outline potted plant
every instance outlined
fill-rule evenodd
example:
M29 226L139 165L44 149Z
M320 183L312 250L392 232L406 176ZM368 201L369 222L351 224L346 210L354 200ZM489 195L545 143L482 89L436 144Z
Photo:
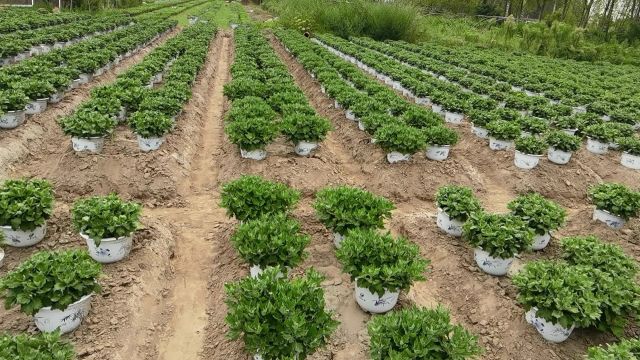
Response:
M331 126L327 119L314 115L295 114L297 115L291 115L285 118L282 123L282 133L286 136L288 140L295 144L295 153L301 156L307 156L318 147L318 143L324 139L331 128Z
M438 161L442 161L448 158L451 146L455 145L458 141L458 135L455 131L443 126L432 126L434 127L429 127L423 130L427 145L426 156L429 159Z
M517 122L502 120L497 120L487 124L487 128L490 141L489 145L491 149L497 151L510 149L514 147L514 140L520 137L520 128Z
M585 132L587 136L587 150L595 154L604 154L608 152L609 146L610 143L615 140L615 133L611 127L604 123L587 126L585 129Z
M358 228L371 229L379 229L384 227L384 220L391 217L391 211L395 209L393 203L383 197L375 195L367 191L356 188L344 186L339 186L321 189L316 195L316 200L313 205L317 216L322 223L328 228L333 231L334 242L335 246L339 248L342 241L349 230Z
M447 123L457 124L461 124L464 119L464 114L468 107L462 99L457 97L451 96L452 97L447 97L445 101L441 104L444 111L445 119Z
M547 121L543 119L527 116L519 118L519 122L522 133L522 136L538 136L544 133L549 130L549 125Z
M223 185L221 193L221 202L220 206L227 209L227 215L232 216L242 222L259 218L264 215L272 216L281 213L287 213L295 207L301 196L300 192L290 188L283 184L266 180L258 176L244 175L238 179L227 183Z
M70 332L76 329L89 312L91 296L101 290L97 281L101 273L101 265L93 261L85 250L70 250L56 252L46 251L36 253L17 267L0 279L0 293L5 299L5 306L10 307L18 305L23 313L34 316L35 324L41 332L52 332L58 330L63 334Z
M541 157L542 157L547 146L546 142L535 137L530 136L526 137L521 137L515 140L515 144L516 152L515 150L514 162L516 166L521 169L532 169L537 166Z
M8 89L6 90L0 91L0 128L7 129L13 129L25 122L25 107L29 102L29 98L24 93L24 92L18 89Z
M54 195L52 185L46 180L36 179L8 180L0 187L0 225L6 244L15 247L25 247L34 245L42 241L46 234L46 222L53 212Z
M360 119L358 123L358 127L361 131L365 131L370 135L374 136L378 129L386 125L393 124L402 124L401 120L388 114L373 113L375 114L370 114ZM375 137L371 139L374 144L376 142Z
M333 314L325 309L324 291L320 285L324 278L312 268L303 276L289 280L281 277L278 268L270 268L257 278L246 278L237 282L225 284L227 312L225 320L229 327L228 334L231 339L242 339L246 350L255 355L253 360L305 359L319 348L325 345L339 323L332 318ZM302 331L302 329L313 329L313 331Z
M556 343L564 342L576 327L588 327L600 316L599 301L595 294L596 285L590 275L587 267L580 267L570 266L565 263L540 260L527 263L522 271L518 272L513 278L513 282L518 290L518 300L524 307L526 311L525 319L547 340Z
M556 230L564 224L566 219L567 214L565 210L557 204L536 193L531 193L526 195L522 195L509 203L508 207L514 215L520 218L528 224L529 228L534 231L533 246L533 250L543 250L548 244L551 237L550 232Z
M550 161L556 164L563 165L568 163L572 156L573 152L577 151L581 146L581 140L578 136L571 135L565 132L556 130L548 133L545 138L545 141L549 147L547 156Z
M156 150L164 143L166 134L171 130L174 125L173 120L167 115L158 111L138 111L133 113L129 119L129 124L133 131L137 135L138 145L141 150L145 152Z
M132 237L139 225L139 219L142 205L132 202L126 202L122 200L115 194L105 196L96 196L78 200L74 203L72 211L72 220L74 227L87 244L91 257L101 263L111 263L119 261L127 257L132 249Z
M640 170L640 139L633 137L626 137L619 140L619 145L622 152L621 159L621 164L626 167L632 169L636 170Z
M113 131L116 125L116 122L113 117L89 110L82 110L82 109L69 116L65 117L60 121L60 125L64 133L72 136L72 145L75 152L83 152L87 151L93 153L101 153L104 146L105 137Z
M587 360L616 360L618 359L623 360L625 359L632 360L640 354L640 337L635 339L622 339L620 342L612 344L607 344L606 348L602 346L593 346L588 349Z
M49 96L55 93L56 89L48 82L44 80L29 79L20 84L19 87L30 100L25 109L25 114L38 114L46 110Z
M6 359L37 359L60 360L73 360L77 358L73 346L68 342L62 339L57 331L52 333L43 333L34 335L24 334L13 335L8 333L0 334L0 356Z
M533 239L533 231L529 228L527 223L518 217L510 214L506 215L478 212L471 214L463 226L463 235L470 244L475 247L474 254L475 261L482 270L492 275L501 276L506 274L516 255L531 247Z
M355 297L358 304L364 311L371 313L384 313L389 311L396 305L400 291L408 291L413 282L426 280L424 274L430 261L421 258L418 246L401 237L396 239L389 234L379 234L376 229L353 229L348 232L336 253L345 273L349 274L355 285Z
M259 118L237 120L230 123L225 127L225 131L229 137L229 140L240 148L241 157L256 160L263 160L267 155L265 148L271 142L278 136L280 129L278 125L270 120Z
M278 267L282 269L293 268L303 261L306 255L304 250L311 240L310 236L301 233L300 225L296 220L288 218L287 214L281 213L273 215L268 214L256 219L242 223L231 237L231 242L243 260L251 265L250 272L251 276L256 277L269 267Z
M410 160L411 155L425 148L425 137L419 129L400 124L389 124L381 127L377 130L374 136L378 143L387 154L387 161L392 164L397 162Z
M482 349L478 343L478 337L473 335L460 325L452 325L449 311L440 305L434 309L412 307L401 309L382 316L376 316L371 319L368 325L368 331L370 338L370 352L372 360L383 360L394 359L398 354L407 359L456 359L460 360L473 359L482 353Z
M493 121L500 120L500 116L496 112L490 111L474 110L470 112L469 116L472 126L472 133L478 137L482 139L488 139L488 131L486 128L487 125Z
M593 215L593 219L606 223L610 227L614 229L621 229L625 224L627 220L638 215L640 208L640 192L634 191L622 184L612 183L601 183L594 186L589 189L589 196L595 207Z
M227 117L227 121L232 122L230 121L253 119L255 118L273 121L276 119L276 112L263 99L251 96L233 101L231 109Z
M559 117L553 120L552 123L556 128L561 130L569 135L573 135L577 132L580 125L579 120L576 116L562 116L564 117Z
M482 210L480 203L473 193L471 189L467 187L454 185L450 185L440 187L436 195L436 203L438 207L437 218L437 224L440 229L450 235L458 237L462 236L462 226L471 214Z
M430 111L424 108L418 107L412 107L405 111L400 118L406 125L417 128L424 129L436 126L443 125L443 121L441 117Z

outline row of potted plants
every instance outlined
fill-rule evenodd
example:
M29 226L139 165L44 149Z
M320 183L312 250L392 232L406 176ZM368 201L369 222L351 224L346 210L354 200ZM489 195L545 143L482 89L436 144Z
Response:
M600 183L589 188L588 195L591 201L595 206L593 215L593 219L604 223L614 229L619 229L623 228L628 220L640 215L640 191L631 188L623 184L615 183Z
M0 70L0 128L14 128L25 122L25 114L36 114L45 110L48 103L58 103L65 94L80 85L89 82L94 75L99 75L143 47L147 43L158 37L160 33L167 31L176 25L175 21L157 19L141 22L135 25L87 40L63 49L55 50Z
M309 104L304 94L295 84L285 65L281 62L267 41L255 26L243 25L235 30L236 57L232 69L233 80L224 86L224 93L233 103L227 118L228 123L225 130L231 142L240 147L241 157L262 161L267 155L266 146L272 142L281 134L293 143L295 153L301 156L309 156L315 150L331 128L327 119L318 116L315 111Z
M75 113L61 120L60 124L65 134L72 136L72 143L75 151L98 153L102 151L106 137L111 134L119 123L127 120L133 131L137 134L139 148L143 151L157 150L164 141L166 134L173 129L176 119L185 104L191 97L191 87L206 58L211 39L217 30L216 25L210 22L201 22L186 29L181 33L155 49L145 57L143 61L118 76L117 80L112 84L92 90L91 99L79 106ZM162 86L156 88L152 87L161 82Z

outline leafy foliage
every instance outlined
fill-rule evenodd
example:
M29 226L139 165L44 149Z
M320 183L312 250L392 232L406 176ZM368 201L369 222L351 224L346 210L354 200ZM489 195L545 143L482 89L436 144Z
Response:
M640 139L633 137L627 137L620 139L618 142L621 150L635 156L640 156Z
M285 118L282 123L282 133L286 136L288 140L294 143L297 143L301 141L316 142L322 141L331 128L331 126L328 120L319 116L299 114L300 115L292 115Z
M555 230L562 226L565 222L567 214L565 210L556 203L543 197L537 193L531 193L529 194L520 196L508 204L508 208L512 211L512 214L524 220L533 231L538 235L544 235L547 231Z
M546 149L547 145L545 141L537 138L533 136L527 136L525 137L521 137L515 140L515 146L516 150L522 153L530 155L542 155Z
M126 202L122 200L115 194L111 194L106 196L95 196L83 199L77 200L74 204L72 211L72 221L75 228L79 232L88 236L99 246L102 239L109 238L118 238L131 235L139 226L139 220L141 209L141 205L133 202Z
M640 192L634 191L622 184L612 183L601 183L594 186L589 189L589 196L598 209L605 210L613 214L621 217L627 219L637 216L640 209Z
M490 123L486 127L489 133L489 135L499 140L505 140L503 141L513 140L517 139L520 135L521 131L518 123L504 120L497 120Z
M451 146L456 144L458 141L458 136L457 132L444 126L434 126L423 130L423 133L426 138L426 143L432 145L441 145L439 146L447 145Z
M398 152L402 154L413 154L425 148L426 145L424 136L420 130L406 125L398 124L390 124L381 127L376 131L374 136L376 139L378 144L387 152Z
M64 118L60 121L64 134L82 138L103 137L111 133L114 129L116 125L115 119L109 115L104 115L93 111L85 110L80 110L70 116Z
M449 217L463 222L466 221L471 214L481 211L482 209L480 202L475 196L470 188L454 185L439 187L436 197L436 203Z
M280 129L278 125L269 120L260 118L254 118L235 121L232 122L225 127L225 131L228 136L230 141L242 149L248 151L262 149L274 140L278 136Z
M58 331L51 333L42 333L34 335L22 334L14 335L8 334L0 334L0 358L5 359L11 359L34 360L40 359L57 360L72 360L77 357L72 345L68 342L61 339Z
M487 252L494 258L506 259L511 258L532 246L533 238L533 231L528 228L528 224L520 218L513 215L508 215L490 214L482 212L477 212L470 215L468 219L463 226L463 235L470 244Z
M31 231L37 227L42 226L51 215L53 210L54 196L52 185L46 180L38 179L8 180L0 187L0 226L10 226L14 230Z
M572 152L576 151L580 148L582 143L579 137L567 134L565 132L556 130L548 133L545 139L546 143L551 147L558 150L566 152Z
M607 347L598 346L590 347L588 351L587 360L637 360L640 355L640 339L636 338L637 339L623 339L619 342L614 344L607 344Z
M129 124L134 132L143 138L163 137L165 135L170 131L174 124L169 116L159 111L137 111L129 117Z

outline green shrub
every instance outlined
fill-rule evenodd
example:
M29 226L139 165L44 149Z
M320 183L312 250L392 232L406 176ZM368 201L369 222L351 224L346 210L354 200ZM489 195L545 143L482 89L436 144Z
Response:
M615 183L602 183L593 186L589 189L588 193L591 200L596 206L597 209L604 210L621 217L627 220L638 215L640 208L640 192L634 191L624 185Z
M231 121L253 119L257 118L260 119L264 119L272 121L276 119L276 113L266 101L260 98L249 96L233 101L231 109L227 116L227 120Z
M383 197L375 195L367 191L356 188L344 186L339 186L321 189L316 195L316 200L313 205L318 218L326 227L339 234L346 235L349 230L358 228L367 229L378 229L384 226L384 219L391 218L391 211L396 208L390 201Z
M424 274L430 261L421 258L418 246L402 237L395 239L389 234L380 234L374 229L353 229L348 232L336 254L343 267L343 271L349 274L352 280L357 282L359 287L367 288L372 293L382 297L386 291L392 292L407 291L413 282L426 280Z
M323 140L331 129L331 125L327 119L313 115L297 114L299 115L291 115L285 118L282 123L282 133L286 136L288 140L296 144L301 141L313 142L316 143Z
M295 357L303 359L320 347L324 345L339 323L332 319L332 313L325 310L324 292L320 284L323 280L322 276L312 269L303 277L288 280L280 277L278 268L269 268L257 278L246 278L238 282L225 284L227 312L225 320L229 327L228 335L233 339L242 339L248 352L261 355L264 360L291 359Z
M54 194L52 186L47 180L35 179L30 180L25 179L21 180L6 180L0 189L0 226L10 226L13 230L30 231L45 224L46 220L51 216L53 210Z
M518 123L509 121L502 120L498 120L490 123L486 127L488 131L490 136L495 138L499 140L508 141L517 139L520 135L521 131Z
M518 217L511 215L490 214L482 212L477 212L471 214L463 226L463 236L473 247L482 249L488 253L492 258L509 259L531 247L533 240L533 231L528 228L528 224Z
M75 137L84 138L104 137L112 132L116 126L116 121L112 116L103 114L88 110L80 110L70 116L65 117L60 121L60 125L64 133Z
M528 132L533 135L541 134L546 132L549 128L548 122L542 119L532 117L524 116L526 117L521 117L519 121L520 127L522 131Z
M581 139L576 136L570 135L562 131L556 130L548 133L545 138L545 142L551 147L558 150L566 152L572 152L576 151L581 148L582 143Z
M526 137L521 137L515 140L515 149L520 152L525 154L532 155L542 155L547 148L547 143L543 140L537 138L533 136L528 136Z
M577 129L579 126L579 121L577 117L573 116L565 116L563 117L559 117L553 120L553 124L556 128L561 129Z
M457 132L444 126L434 126L423 130L423 133L426 139L426 143L430 145L444 146L446 145L451 146L455 145L458 141L458 136Z
M139 219L141 211L141 205L134 202L126 202L122 200L115 194L111 194L106 196L95 196L78 200L74 203L72 211L72 220L74 227L77 231L90 237L98 246L103 238L118 238L131 235L139 227Z
M417 107L413 107L408 110L402 114L401 119L403 122L412 127L420 128L422 129L442 125L444 124L443 119L432 111L423 108Z
M360 119L364 126L367 133L374 136L378 129L384 126L392 124L402 124L401 120L395 117L391 116L387 114L383 114L375 113L376 114L371 114Z
M368 323L368 331L371 341L370 347L371 359L376 360L401 359L453 359L462 360L475 358L482 353L482 349L478 344L478 337L473 335L461 326L452 324L449 311L439 305L436 309L431 309L412 307L392 312L382 316L376 316Z
M598 346L590 347L588 350L587 360L637 360L640 355L640 338L634 339L623 339L619 342L614 344L607 344L607 347Z
M24 334L13 335L6 333L0 335L0 358L5 359L28 359L67 360L73 360L77 358L72 344L60 338L59 332L52 333L42 333L34 335Z
M424 135L419 129L400 124L390 124L381 127L376 131L374 136L377 140L377 144L381 146L385 152L398 152L402 154L413 154L425 148L426 144Z
M158 111L137 111L129 117L129 123L134 133L143 138L163 137L171 130L174 124L173 120L167 115Z
M263 149L277 137L280 131L279 125L267 119L261 118L251 118L249 119L237 120L230 123L224 128L229 138L230 142L236 145L242 150L249 151Z
M288 91L276 93L268 97L267 101L275 111L280 112L282 111L283 106L294 103L303 104L309 103L308 102L304 94L299 90L295 91Z
M247 78L248 77L240 77L233 80L224 86L224 95L232 100L239 99L249 96L264 97L266 92L266 87L264 83L259 80Z
M640 156L640 139L639 139L635 137L625 137L618 140L618 142L621 150L630 154L636 156Z
M90 294L100 292L100 287L97 282L101 272L101 265L93 260L85 250L69 250L56 252L44 251L36 253L0 279L0 293L5 299L5 308L10 308L19 304L21 311L28 315L33 315L45 306L53 309L64 310L71 304Z
M556 230L562 226L565 222L567 214L565 209L564 209L556 203L545 198L539 194L535 193L531 193L526 195L522 195L509 203L508 207L512 214L520 218L527 223L529 227L538 235L543 235L549 231Z
M256 219L262 216L272 216L281 213L287 213L293 209L299 200L301 195L298 191L290 188L283 184L266 180L258 176L244 175L238 179L227 183L223 185L221 195L221 202L220 206L227 209L227 215L232 216L241 221L246 221Z
M6 112L11 111L20 111L24 110L26 106L29 102L29 98L25 94L24 92L18 89L8 89L0 91L0 111Z
M609 143L615 140L617 132L606 123L591 125L585 128L584 131L588 137L594 140L604 143Z
M470 188L456 185L440 186L436 195L436 202L439 208L443 210L451 219L455 219L462 222L465 222L471 214L481 211L482 207Z

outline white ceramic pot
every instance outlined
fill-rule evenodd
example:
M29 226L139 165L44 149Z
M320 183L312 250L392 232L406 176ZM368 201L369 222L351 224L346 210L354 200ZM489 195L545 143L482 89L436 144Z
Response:
M72 137L72 142L73 150L77 152L85 152L98 153L102 152L104 145L105 137L82 138L76 137Z
M434 103L433 102L431 106L432 111L436 113L437 114L442 114L442 106Z
M521 169L525 169L527 170L535 168L538 164L542 155L535 155L525 154L521 152L516 150L515 153L514 162L516 166Z
M567 164L570 160L572 156L572 152L567 152L553 148L554 147L549 147L548 149L547 158L552 162L556 164L562 165Z
M165 139L165 137L144 138L139 135L137 137L139 149L145 152L153 151L159 149L162 144L164 143Z
M248 151L241 149L241 157L247 159L258 160L258 161L262 160L266 158L267 154L266 150L260 149L256 150Z
M602 115L601 118L603 121L608 122L611 120L610 116L608 115Z
M450 146L446 145L445 146L435 145L429 145L426 150L426 157L429 159L439 161L443 161L448 158L450 150Z
M104 70L103 68L99 68L95 70L93 74L94 77L98 77L104 74Z
M19 111L9 111L4 114L0 115L0 128L7 129L11 129L15 128L24 123L26 118L25 115L25 110Z
M77 328L88 314L91 308L91 301L92 293L83 297L63 310L51 309L51 307L45 307L39 310L34 316L34 321L38 329L42 332L52 332L60 329L61 334L69 333Z
M366 128L364 124L360 119L358 122L358 129L365 132Z
M563 132L569 135L575 136L575 132L576 133L578 129L562 129Z
M126 119L127 112L125 107L123 106L122 105L118 113L117 117L117 121L120 122L124 122Z
M605 154L608 152L609 144L607 143L603 143L599 141L589 138L588 137L586 147L589 152L596 154Z
M391 310L396 305L399 296L399 292L391 292L387 291L381 296L372 293L366 288L362 288L358 286L357 279L355 285L355 297L358 304L364 311L375 314L385 313Z
M336 248L340 248L341 246L341 244L345 237L345 235L340 234L336 232L334 232L333 235L333 241Z
M267 269L270 267L268 267L265 269L264 269L259 265L252 265L250 268L250 277L252 278L256 278L260 275ZM285 276L282 272L278 272L278 278L284 278Z
M626 167L632 169L636 170L640 170L640 156L634 155L631 154L627 152L623 152L621 156L621 164Z
M404 154L397 152L391 152L387 154L387 158L388 162L392 164L400 162L405 162L410 160L411 156L411 154Z
M93 75L84 73L79 75L80 82L78 83L83 84L85 84L91 81L92 80L92 76Z
M5 254L4 249L3 250L0 246L0 269L4 263Z
M45 111L47 107L48 99L49 98L44 98L46 99L38 99L27 104L25 110L25 114L32 115L41 113Z
M337 109L341 109L341 105L339 104L337 100L334 100L334 107Z
M593 220L597 220L602 222L611 228L618 230L623 228L626 222L627 221L623 218L613 214L605 210L595 208L593 215Z
M489 253L479 248L474 249L474 257L477 264L483 271L491 275L497 276L501 276L506 275L511 264L514 260L514 257L506 259L495 258L489 255Z
M430 98L426 97L422 98L417 98L415 99L415 103L419 105L430 105L431 103L431 102Z
M52 94L48 101L49 103L54 104L59 103L64 97L64 91L59 91L53 94Z
M576 106L578 107L573 107L572 110L574 114L582 114L587 112L586 106Z
M490 136L489 139L489 146L491 150L498 151L503 151L508 150L514 147L514 141L506 140L500 140Z
M548 244L551 238L551 234L547 231L545 234L541 235L535 234L533 241L532 249L535 250L541 250L545 248Z
M471 132L478 137L482 139L487 139L488 137L488 130L485 128L479 127L472 125Z
M27 247L32 246L42 241L46 235L46 231L47 227L45 222L44 224L30 231L14 230L9 226L1 226L0 229L5 235L5 244L15 247Z
M72 90L78 88L82 83L82 79L78 78L73 80L70 86L70 90Z
M560 343L568 339L575 327L575 325L568 329L563 327L558 324L554 324L545 320L544 318L537 317L537 308L533 307L525 314L525 318L527 322L535 327L538 332L542 335L545 340L555 343Z
M458 237L462 236L463 231L462 226L463 226L463 222L459 220L450 218L448 214L442 209L438 207L437 216L437 226L446 233L452 236Z
M299 141L296 145L294 149L294 150L297 155L304 156L309 156L312 152L314 150L318 147L318 144L313 142Z
M87 244L90 256L99 263L107 264L119 261L127 257L132 249L132 236L125 236L118 238L106 238L101 240L100 245L96 245L95 241L87 235L80 233L80 236L84 239Z
M608 145L608 148L611 150L618 150L619 148L619 144L618 144L614 142L610 142Z
M356 121L356 118L354 113L350 110L346 110L345 113L345 115L347 119L352 121Z
M464 114L456 113L448 111L446 111L445 114L445 120L447 123L456 124L462 124L464 119Z

